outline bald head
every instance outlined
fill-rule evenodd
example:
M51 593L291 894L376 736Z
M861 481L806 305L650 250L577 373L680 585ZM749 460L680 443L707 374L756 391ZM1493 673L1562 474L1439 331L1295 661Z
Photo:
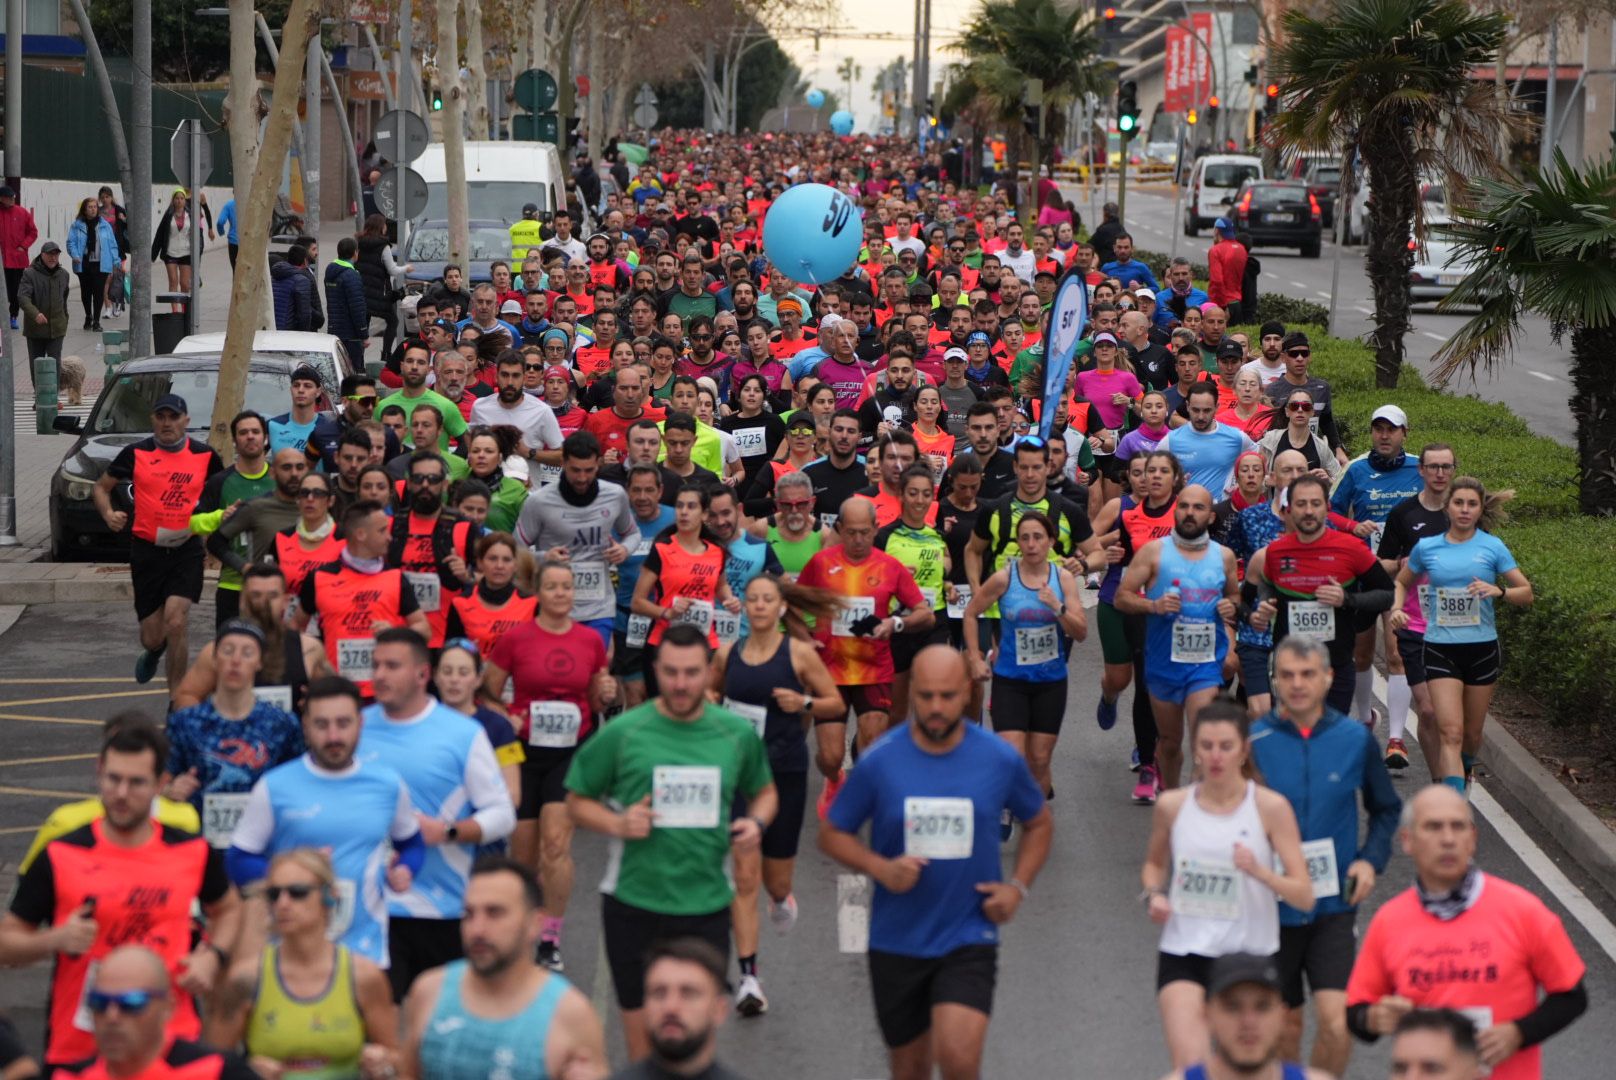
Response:
M919 652L914 660L911 673L910 707L915 731L927 744L948 747L956 743L971 689L971 683L962 654L944 645L930 645Z
M1432 784L1414 795L1404 807L1400 824L1402 846L1413 861L1418 878L1428 891L1449 893L1463 882L1474 858L1477 836L1470 804L1456 786L1461 781L1455 776L1452 784Z
M1275 455L1270 470L1271 484L1278 491L1284 490L1291 482L1309 471L1309 466L1305 455L1296 450L1286 449Z
M92 1004L92 1025L98 1052L111 1074L120 1076L139 1074L159 1056L165 1044L164 1033L174 1009L169 974L162 959L150 949L140 945L127 945L115 949L98 963L91 991L113 999L98 1009ZM149 1001L140 1006L127 995L149 995Z
M1417 828L1422 821L1438 817L1459 816L1473 828L1474 822L1471 804L1453 788L1445 784L1434 783L1427 786L1413 796L1405 807L1402 824L1404 828Z
M115 949L100 961L96 969L94 988L106 993L121 993L133 990L145 990L149 992L166 992L169 985L169 974L162 958L150 948L138 945L125 945Z

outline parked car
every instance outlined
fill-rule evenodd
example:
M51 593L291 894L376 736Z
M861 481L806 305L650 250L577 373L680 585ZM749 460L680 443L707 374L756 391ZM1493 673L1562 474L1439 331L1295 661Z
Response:
M1184 234L1191 237L1198 235L1199 230L1210 226L1220 217L1225 215L1242 183L1251 179L1261 179L1264 175L1262 159L1251 155L1214 154L1199 158L1194 164L1188 184L1183 224Z
M178 393L190 407L189 428L192 437L203 438L210 427L219 371L219 354L162 355L124 362L107 381L85 421L76 416L58 415L56 430L76 437L52 478L48 502L52 561L91 559L121 561L128 558L128 534L113 534L95 508L92 491L110 463L125 446L151 435L151 407L163 394ZM306 358L255 353L250 362L243 406L271 417L288 411L291 376ZM323 393L317 407L331 410L334 396Z
M1339 190L1342 172L1340 162L1336 160L1316 160L1309 164L1301 178L1310 193L1319 204L1322 214L1322 224L1325 229L1333 228L1335 207Z
M426 220L412 232L404 261L412 267L406 274L406 292L422 293L442 277L443 269L448 262L449 241L447 220ZM510 261L511 243L508 226L500 221L491 219L474 219L469 223L470 249L464 270L467 286L491 280L490 264L497 260Z
M331 334L293 331L261 330L255 333L253 348L254 356L282 356L313 365L319 370L327 393L335 400L339 394L342 379L356 370L363 371L362 359L357 365L347 354L341 340ZM191 335L181 340L173 350L173 355L219 355L224 347L224 332ZM276 413L284 412L286 408L277 408Z
M1232 219L1238 231L1250 233L1254 247L1297 247L1304 258L1316 258L1320 256L1322 235L1322 212L1317 200L1310 194L1306 185L1297 181L1247 180L1237 194L1232 211Z
M1470 268L1462 262L1455 262L1459 251L1454 243L1442 237L1427 235L1423 243L1410 240L1410 246L1415 252L1415 264L1411 268L1409 278L1409 294L1411 303L1442 301L1470 275ZM1448 219L1443 215L1427 219L1427 228L1445 223Z

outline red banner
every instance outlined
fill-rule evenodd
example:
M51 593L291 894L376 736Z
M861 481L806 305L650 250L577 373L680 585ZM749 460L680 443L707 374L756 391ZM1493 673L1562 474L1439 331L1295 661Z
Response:
M1169 112L1177 113L1185 111L1191 104L1190 84L1192 76L1190 65L1190 53L1194 48L1188 31L1182 24L1169 26L1166 32L1164 66L1164 109Z
M1210 52L1213 32L1213 15L1209 12L1199 12L1191 15L1191 31L1199 43L1186 37L1185 47L1189 55L1187 59L1190 75L1187 81L1190 95L1186 107L1199 107L1208 103L1213 92Z

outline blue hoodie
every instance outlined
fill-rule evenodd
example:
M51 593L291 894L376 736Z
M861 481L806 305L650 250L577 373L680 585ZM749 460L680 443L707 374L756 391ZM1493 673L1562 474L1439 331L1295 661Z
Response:
M1279 908L1282 926L1307 925L1319 916L1350 911L1347 871L1352 862L1362 858L1381 876L1387 865L1401 805L1373 735L1362 724L1329 707L1306 739L1295 724L1272 711L1253 724L1250 743L1252 758L1266 785L1286 796L1296 814L1303 841L1333 839L1339 883L1339 895L1319 898L1311 912L1304 913L1281 901ZM1361 844L1359 838L1359 795L1370 820Z

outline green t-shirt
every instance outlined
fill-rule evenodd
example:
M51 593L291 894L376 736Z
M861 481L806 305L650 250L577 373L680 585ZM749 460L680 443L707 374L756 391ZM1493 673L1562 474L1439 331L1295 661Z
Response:
M716 296L703 290L701 295L694 297L689 296L676 287L668 298L667 312L678 315L686 327L694 316L702 315L712 318L717 315L717 301Z
M946 541L935 527L929 525L917 530L906 526L901 517L880 530L876 535L875 546L888 553L909 569L918 587L931 599L933 608L943 610L946 606L944 561L948 552Z
M204 488L191 524L192 531L198 535L207 535L219 530L223 510L238 502L244 503L275 490L275 482L267 462L257 476L247 476L234 467L215 474ZM218 587L231 591L240 591L243 585L242 573L226 565L220 568ZM244 559L250 558L250 537L244 533L230 538L231 548Z
M489 529L496 531L513 532L522 507L527 496L527 490L520 480L510 476L503 476L499 487L493 492L486 524Z
M665 717L654 699L624 713L600 729L577 749L564 781L567 790L618 808L631 806L651 794L659 821L647 838L636 840L611 839L611 856L601 890L623 903L664 915L703 915L726 909L735 895L724 865L730 850L731 809L737 791L749 799L773 782L764 745L749 721L709 703L699 718L688 723Z
M406 397L401 389L378 402L373 414L378 419L389 406L398 404L404 411L407 431L411 413L416 405L428 403L438 410L442 418L439 450L444 453L449 449L449 439L459 439L467 429L467 422L456 404L433 390L427 389L419 397Z

